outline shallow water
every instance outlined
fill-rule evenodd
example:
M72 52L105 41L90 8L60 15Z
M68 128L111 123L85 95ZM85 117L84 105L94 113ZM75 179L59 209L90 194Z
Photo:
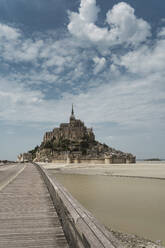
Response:
M115 178L108 176L102 176L98 175L92 176L84 175L56 174L52 171L50 172L55 175L59 182L63 184L81 204L94 214L104 225L118 231L135 234L155 241L162 240L165 245L165 181L161 180L128 178Z

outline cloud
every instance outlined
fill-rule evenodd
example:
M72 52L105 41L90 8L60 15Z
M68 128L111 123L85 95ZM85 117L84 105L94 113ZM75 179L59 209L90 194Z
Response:
M101 71L102 71L106 64L106 59L104 57L100 58L98 57L94 57L93 61L94 61L95 64L94 71L93 71L95 75L99 73Z
M0 50L0 55L4 60L14 62L12 63L27 62L31 61L35 62L35 61L39 56L39 52L43 45L43 41L41 40L35 40L35 41L31 39L25 39L23 33L18 29L12 27L5 24L0 24L0 41L1 45Z
M161 38L165 38L165 27L163 27L158 34L158 37Z
M96 0L82 0L80 4L79 13L80 19L84 21L89 23L94 22L97 20L97 16L99 11L99 9L96 5Z
M4 24L0 24L0 37L1 41L3 39L11 40L12 41L17 40L20 36L19 30L17 29Z
M159 74L162 78L165 73L165 52L164 54L165 48L165 36L163 36L164 30L163 28L159 34L158 32L158 36L154 44L152 43L150 46L146 44L137 49L128 52L123 55L119 56L118 55L113 57L113 60L114 64L122 66L126 68L128 72L136 74L141 77L146 75L155 74Z
M27 38L21 30L11 27L7 25L3 25L3 29L11 31L9 36L6 30L5 37L1 29L0 30L0 58L4 65L9 67L12 63L12 70L16 68L20 67L20 70L16 69L17 73L19 70L19 78L14 73L14 76L18 79L20 83L25 82L31 84L31 82L39 84L39 81L42 85L44 80L48 83L71 83L71 77L75 79L81 76L85 69L86 65L89 61L93 61L93 56L95 56L95 53L84 50L79 57L79 47L74 39L68 36L68 34L64 35L60 40L54 38L54 34L49 34L49 37L42 37L38 34L33 35L33 39L31 38ZM24 70L21 76L21 70ZM14 41L11 37L10 36L14 37ZM12 72L9 73L13 76ZM61 77L62 74L63 80Z
M134 9L128 4L124 2L119 3L115 5L112 9L107 12L106 19L106 23L110 26L107 28L106 26L102 28L95 24L97 20L97 15L100 9L96 5L96 0L82 0L80 6L78 13L74 12L70 12L69 16L70 22L68 25L68 29L71 34L79 39L83 41L88 41L95 44L103 46L110 47L123 44L128 45L137 45L142 42L143 42L151 35L150 30L150 26L147 22L140 18L137 18L134 13Z
M121 44L125 42L129 44L135 45L140 43L146 40L146 38L150 36L150 26L147 22L140 18L137 18L134 13L135 12L133 8L128 4L123 2L120 3L114 6L112 10L108 11L106 20L108 24L109 24L111 28L109 32L109 41L112 41L113 43L117 43Z
M64 92L62 93L60 98L52 99L46 99L43 91L39 90L30 90L15 83L1 79L0 96L0 102L3 102L0 108L0 118L7 121L46 122L63 122L68 120L70 112L71 103L74 102L76 110L76 116L88 123L92 123L94 126L98 123L118 123L121 127L134 128L140 127L143 128L149 128L154 125L161 127L160 119L165 119L164 113L165 101L164 92L157 87L156 80L153 76L147 76L142 79L132 79L128 77L119 76L117 81L113 82L110 84L107 83L108 78L104 78L105 83L101 83L98 87L89 89L87 92L80 92L76 94Z
M70 13L70 21L68 25L68 29L73 35L67 33L57 38L49 33L49 38L39 34L33 34L33 38L27 38L21 30L6 25L2 26L4 30L10 30L11 34L0 29L0 40L2 44L0 51L2 65L9 67L5 76L1 76L0 99L3 103L0 108L1 112L0 117L5 120L11 121L13 120L30 122L31 121L37 122L41 121L60 122L66 121L66 117L70 111L70 106L73 101L76 104L80 117L89 123L95 123L113 122L125 126L146 126L150 122L154 122L160 125L156 120L164 117L163 109L165 106L162 90L165 74L165 63L164 52L165 46L164 31L163 27L154 41L146 38L150 36L150 25L143 20L136 17L134 13L134 9L129 5L123 2L115 5L106 15L106 25L103 29L97 25L98 21L98 13L100 9L96 5L96 0L83 0L80 5L79 12L74 12ZM118 50L112 47L121 44L132 45L131 49L122 49L126 46L118 46ZM153 120L153 112L155 116L155 120ZM141 46L136 46L141 42ZM1 35L4 31L5 35Z
M37 104L41 104L43 95L41 92L37 91L28 90L28 89L15 82L11 82L11 81L1 77L0 92L0 102L3 103L0 107L0 119L3 120L22 120L30 118L34 118L32 116L32 110Z

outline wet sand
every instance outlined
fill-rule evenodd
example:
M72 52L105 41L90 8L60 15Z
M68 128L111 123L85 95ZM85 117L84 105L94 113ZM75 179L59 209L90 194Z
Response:
M71 174L93 175L97 175L118 176L135 177L150 178L154 178L165 179L165 161L163 162L158 163L146 162L138 162L135 164L115 164L103 165L75 164L68 164L70 165L64 164L52 164L40 163L47 169L54 169L58 171L60 171L60 173Z

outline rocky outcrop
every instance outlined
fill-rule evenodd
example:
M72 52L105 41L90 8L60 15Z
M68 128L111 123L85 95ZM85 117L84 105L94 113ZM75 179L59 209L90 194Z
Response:
M71 114L69 123L65 123L61 124L59 128L54 128L53 131L45 133L43 140L40 146L29 152L35 162L56 162L79 163L86 162L91 163L89 162L104 163L108 164L111 163L135 163L136 158L132 154L123 152L110 147L95 140L95 136L93 132L92 128L87 128L82 121L75 118L73 108Z

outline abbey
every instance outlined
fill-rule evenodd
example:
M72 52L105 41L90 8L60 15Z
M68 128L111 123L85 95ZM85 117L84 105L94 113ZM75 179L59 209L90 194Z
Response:
M59 128L54 128L52 132L46 132L44 136L43 142L45 143L50 141L54 139L55 141L59 142L61 139L66 140L74 141L79 142L83 141L85 138L89 140L89 142L91 142L95 140L95 138L92 128L86 128L84 124L81 120L76 119L74 114L73 105L72 106L72 110L69 123L62 123Z
M93 132L92 128L87 128L81 120L77 119L74 114L73 104L70 118L68 123L62 123L58 128L54 128L51 132L46 132L43 138L41 145L32 150L27 153L19 155L18 159L21 160L27 159L28 160L30 159L36 162L41 162L64 163L91 163L95 164L128 163L136 163L136 157L129 153L125 153L110 147L95 140L95 136Z

